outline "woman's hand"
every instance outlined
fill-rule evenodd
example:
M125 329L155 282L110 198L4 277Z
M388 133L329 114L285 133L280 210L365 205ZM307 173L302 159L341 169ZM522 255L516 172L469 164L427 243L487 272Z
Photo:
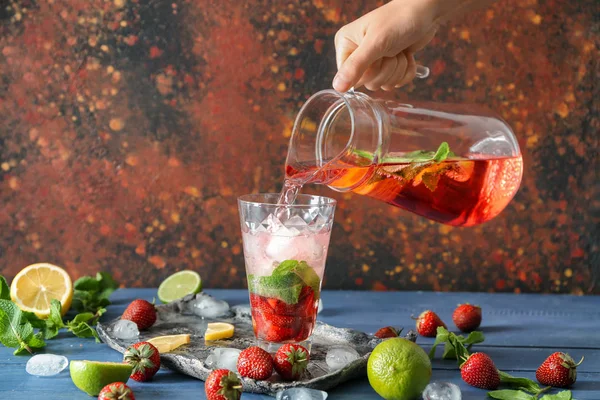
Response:
M335 36L336 57L338 72L333 81L334 89L344 92L353 87L365 86L368 90L391 90L406 84L415 77L416 69L414 53L429 43L434 36L439 23L463 11L472 9L479 5L491 2L490 0L393 0L340 29Z

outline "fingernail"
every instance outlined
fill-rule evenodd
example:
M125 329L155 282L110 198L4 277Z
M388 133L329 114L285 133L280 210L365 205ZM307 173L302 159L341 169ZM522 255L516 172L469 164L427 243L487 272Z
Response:
M350 86L348 81L343 78L338 74L337 73L333 80L332 86L333 86L335 90L342 91L346 91L349 87Z

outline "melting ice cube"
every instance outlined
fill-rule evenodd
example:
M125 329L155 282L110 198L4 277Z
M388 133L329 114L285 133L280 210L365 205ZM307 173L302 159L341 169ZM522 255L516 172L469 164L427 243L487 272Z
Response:
M227 369L232 371L237 372L237 361L241 350L233 348L215 348L207 358L206 357L205 363L208 368L215 369Z
M39 376L52 376L57 374L64 370L68 365L68 359L64 356L52 354L38 354L29 359L26 365L26 372L32 375Z
M323 391L305 388L291 388L281 391L276 394L276 400L323 400L327 399L328 395L327 393Z
M133 339L139 337L139 331L136 323L132 322L132 321L120 319L113 326L113 333L116 338L124 340Z
M196 297L191 303L191 309L194 314L203 318L215 318L220 317L229 313L230 308L228 303L222 300L217 299L205 293L200 293L196 295Z
M462 398L460 388L456 385L451 383L443 382L435 382L428 384L423 393L423 400L461 400Z
M298 232L297 230L293 231L283 227L276 234L269 238L269 241L265 249L266 256L273 260L279 261L280 262L289 259L294 259L298 253L300 246L296 243Z
M361 357L355 349L348 346L336 346L329 349L326 355L326 362L328 366L332 370L337 370L341 369L350 363Z

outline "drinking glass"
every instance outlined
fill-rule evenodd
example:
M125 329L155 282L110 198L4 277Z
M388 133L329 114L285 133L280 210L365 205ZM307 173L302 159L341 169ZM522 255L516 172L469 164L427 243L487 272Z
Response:
M278 204L280 193L271 194L250 194L242 196L238 199L244 253L254 333L260 344L299 343L307 341L312 334L315 324L318 305L336 203L332 198L300 194L296 197L296 201L290 205Z

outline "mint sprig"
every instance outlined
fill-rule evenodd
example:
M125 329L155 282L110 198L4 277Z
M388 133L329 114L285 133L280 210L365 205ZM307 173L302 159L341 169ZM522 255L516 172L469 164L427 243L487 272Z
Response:
M438 163L443 161L450 157L456 157L455 153L451 151L447 142L442 142L436 151L419 150L398 155L392 153L384 157L380 162L393 164L402 163L402 164L409 163L418 163L433 162ZM357 149L353 152L358 156L372 161L374 158L374 154L367 151Z
M32 325L27 318L16 304L9 300L4 299L0 299L0 343L7 347L17 348L14 352L15 355L23 354L25 352L33 353L33 351L44 347L45 345L41 332L35 333Z
M6 280L3 276L0 276L0 299L5 300L11 300L10 295L10 290Z
M554 394L543 394L552 388L550 386L543 388L536 382L530 379L526 378L515 377L505 372L498 370L502 384L512 389L504 389L488 392L489 397L500 400L572 400L571 392L567 390ZM459 367L467 360L470 355L468 349L474 344L480 343L484 341L484 336L482 332L478 331L471 332L466 338L461 335L457 335L442 327L438 327L435 341L429 355L432 360L434 358L437 346L441 344L445 344L443 358L456 358Z
M112 278L110 274L103 272L98 272L95 277L86 276L79 279L74 283L74 293L72 305L75 310L79 312L90 312L94 314L106 307L110 304L109 297L118 287L117 282Z
M50 315L46 321L48 334L47 334L46 339L50 339L56 336L59 330L65 328L76 336L82 338L94 337L97 343L101 341L96 331L92 326L96 324L99 318L107 309L99 309L95 314L88 312L78 314L70 321L64 323L61 316L61 304L58 300L52 299L51 304Z
M50 313L47 319L40 319L33 313L21 310L10 298L10 289L5 278L0 275L0 343L7 347L16 348L14 355L31 353L46 346L45 341L56 337L61 329L66 329L78 337L83 338L94 337L96 342L100 342L99 336L93 326L97 324L99 318L106 310L105 306L110 305L109 296L119 286L109 274L102 272L93 277L83 277L76 281L73 305L75 309L82 312L78 314L70 321L64 322L61 314L62 308L61 303L56 299L51 300Z
M461 335L457 335L449 331L443 327L438 327L437 332L436 339L430 351L429 355L430 359L434 358L437 346L444 343L444 350L442 358L447 359L456 359L459 366L468 358L470 347L474 344L483 342L485 338L482 332L478 331L471 332L466 338Z

